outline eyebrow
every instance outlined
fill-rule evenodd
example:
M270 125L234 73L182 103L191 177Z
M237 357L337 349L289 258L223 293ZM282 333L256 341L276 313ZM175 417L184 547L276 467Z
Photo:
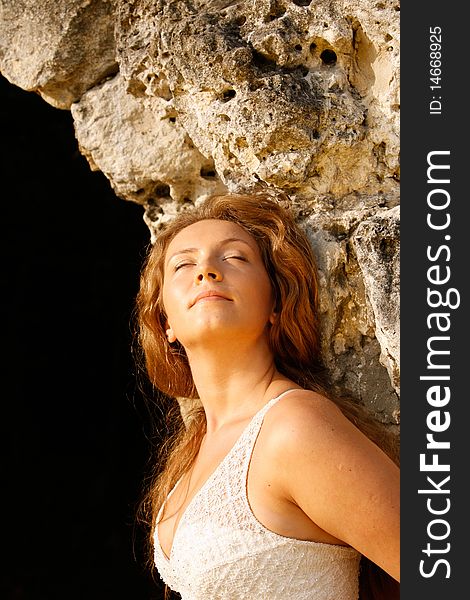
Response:
M167 264L175 257L182 254L197 252L200 249L192 247L194 248L187 248L175 251L171 256L169 256L166 262ZM252 250L253 249L250 243L240 238L232 237L233 238L228 238L221 241L219 245L224 246L230 243L235 242L241 242L247 246Z

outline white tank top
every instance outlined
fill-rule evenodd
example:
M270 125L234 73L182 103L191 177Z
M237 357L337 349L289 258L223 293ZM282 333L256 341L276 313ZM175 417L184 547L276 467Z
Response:
M164 582L173 590L181 594L183 600L357 600L360 555L354 548L338 545L293 539L270 531L257 520L250 507L247 495L247 477L252 452L266 413L279 399L292 390L287 390L269 402L256 413L232 448L185 509L175 533L169 560L163 552L158 537L158 527L155 528L154 549L155 564ZM157 518L158 524L163 505Z

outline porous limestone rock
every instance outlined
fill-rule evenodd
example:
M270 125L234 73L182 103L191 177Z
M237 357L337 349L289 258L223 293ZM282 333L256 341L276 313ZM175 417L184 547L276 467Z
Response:
M167 101L159 97L147 98L144 102L128 93L123 78L119 75L85 93L80 100L71 107L79 147L93 170L100 170L108 177L116 194L122 198L143 204L146 210L145 216L155 236L156 224L160 226L173 217L182 209L209 195L227 190L217 176L212 159L204 157L194 145L186 132L179 123L174 110Z
M316 194L331 194L340 197L352 191L378 191L397 175L398 123L398 96L397 85L398 59L396 18L392 18L395 6L389 1L374 12L365 0L355 3L326 0L311 1L263 0L257 2L229 0L156 2L144 0L138 3L118 2L117 48L121 71L133 90L149 95L170 94L183 125L204 155L213 157L217 171L230 190L249 186L261 181L306 198Z
M38 92L47 102L58 108L66 109L87 90L118 69L115 56L113 0L0 0L0 72L11 82L26 90Z
M322 344L327 367L336 386L364 403L377 418L396 430L399 422L399 23L398 0L193 0L18 0L15 4L0 0L0 71L19 87L37 91L51 104L72 110L79 147L93 168L104 172L119 197L142 203L153 240L173 215L212 193L225 190L240 191L267 187L288 193L296 217L309 236L318 261L320 278L320 308L324 332Z
M328 370L339 392L345 392L360 399L381 421L399 424L399 254L398 207L390 209L377 206L370 202L359 209L312 214L301 223L311 241L318 265L320 288L320 310L323 327L322 348Z
M397 391L399 390L399 299L399 219L398 206L383 213L377 213L372 217L361 222L352 236L352 243L355 248L358 263L362 273L367 296L373 310L375 325L375 334L382 348L381 361L387 369L392 383Z

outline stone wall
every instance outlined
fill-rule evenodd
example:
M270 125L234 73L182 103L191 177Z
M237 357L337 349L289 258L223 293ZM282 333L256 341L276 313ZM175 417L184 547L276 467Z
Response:
M140 203L153 240L162 225L180 211L214 193L268 187L287 192L299 222L306 228L319 262L321 281L321 308L325 331L324 350L327 365L338 387L366 404L376 417L397 432L399 419L399 3L394 0L208 0L0 0L0 73L21 88L39 93L47 103L72 112L79 147L93 170L103 171L118 197Z

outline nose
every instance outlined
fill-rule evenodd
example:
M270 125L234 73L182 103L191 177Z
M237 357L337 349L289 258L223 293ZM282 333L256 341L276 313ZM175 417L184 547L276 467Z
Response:
M201 265L196 272L196 279L197 283L201 283L205 280L220 281L223 279L221 271L212 265Z

